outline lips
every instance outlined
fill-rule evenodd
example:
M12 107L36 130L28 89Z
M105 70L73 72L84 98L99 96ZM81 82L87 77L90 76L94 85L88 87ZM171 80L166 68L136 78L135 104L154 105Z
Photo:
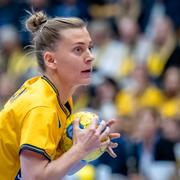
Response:
M91 68L89 69L87 69L80 72L84 73L88 73L92 72Z

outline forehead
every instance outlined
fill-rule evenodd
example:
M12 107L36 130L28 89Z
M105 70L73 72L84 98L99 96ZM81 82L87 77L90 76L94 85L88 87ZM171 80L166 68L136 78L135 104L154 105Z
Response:
M87 31L86 27L82 27L84 28L78 28L66 29L61 31L61 39L62 43L72 43L72 44L81 42L84 43L88 43L88 44L91 42L91 38L88 31Z

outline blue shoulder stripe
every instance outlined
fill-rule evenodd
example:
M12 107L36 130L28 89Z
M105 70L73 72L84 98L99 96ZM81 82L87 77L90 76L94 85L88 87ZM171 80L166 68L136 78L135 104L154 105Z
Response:
M38 153L42 155L50 161L51 161L51 157L46 153L44 149L40 148L37 147L29 144L25 144L21 145L20 149L19 154L24 150L28 150Z

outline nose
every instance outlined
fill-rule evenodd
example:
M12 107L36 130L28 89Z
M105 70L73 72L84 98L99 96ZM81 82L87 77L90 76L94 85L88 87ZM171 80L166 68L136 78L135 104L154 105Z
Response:
M90 50L89 49L85 58L85 62L88 63L92 62L93 60L94 62L94 56Z

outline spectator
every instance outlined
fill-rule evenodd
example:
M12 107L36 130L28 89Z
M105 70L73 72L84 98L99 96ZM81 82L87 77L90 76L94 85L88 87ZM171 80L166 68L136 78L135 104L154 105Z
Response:
M16 28L13 26L9 26L11 25L7 26L3 26L1 29L0 27L0 39L1 45L0 43L1 48L0 61L2 66L1 67L5 74L6 72L8 76L9 76L17 78L20 81L22 81L28 78L28 77L32 77L33 75L37 73L36 68L37 67L35 59L31 56L26 55L25 51L23 50L22 45L19 38L19 35ZM20 86L22 82L19 82L19 84Z
M96 88L95 89L95 95L92 104L93 105L92 108L99 112L100 117L105 120L106 120L118 117L117 116L117 110L115 104L114 105L115 100L118 90L118 86L116 82L116 81L109 77L104 77L104 81L103 79L102 83L98 84Z
M146 67L144 64L137 64L135 68L133 73L131 77L132 78L128 83L127 81L126 89L121 89L117 95L116 99L116 103L118 110L119 117L120 116L131 116L133 117L136 113L137 111L143 107L153 107L158 109L161 104L162 100L162 95L161 90L151 83L150 79L149 79Z
M121 58L123 55L123 51L122 46L118 41L113 39L113 33L111 25L108 21L104 20L95 20L90 23L89 26L90 33L92 37L94 43L94 47L93 52L96 60L94 65L98 72L102 75L108 76L116 79L118 74L120 63L121 65Z
M157 19L154 25L154 35L152 51L150 53L147 59L147 61L148 71L150 75L155 82L160 83L163 75L168 67L175 66L180 67L180 60L179 62L180 56L180 48L176 39L172 24L172 23L169 18L165 17Z
M117 22L118 31L119 35L119 41L121 42L123 51L123 56L121 57L119 57L119 61L121 62L119 67L118 75L121 79L122 81L125 77L125 80L129 77L133 70L136 64L137 63L141 63L145 62L145 61L150 49L150 43L148 39L142 34L140 33L138 24L136 20L132 18L126 16L121 19L120 18Z
M168 118L179 117L180 115L180 69L176 67L169 67L165 73L163 83L163 99L161 107L160 105L160 110L163 117Z
M137 126L136 132L137 132L139 137L139 141L140 142L135 145L135 156L137 164L138 169L141 174L144 175L145 179L147 178L147 179L151 177L152 176L151 171L158 162L162 162L157 165L162 165L162 167L166 166L166 161L170 161L175 162L175 158L173 150L174 145L167 139L166 139L159 133L160 121L160 117L156 110L147 108L149 109L142 109L138 115L137 118L140 120ZM158 176L158 174L155 174L156 179ZM169 172L168 172L168 168L166 173L171 173ZM174 167L172 164L171 165Z

